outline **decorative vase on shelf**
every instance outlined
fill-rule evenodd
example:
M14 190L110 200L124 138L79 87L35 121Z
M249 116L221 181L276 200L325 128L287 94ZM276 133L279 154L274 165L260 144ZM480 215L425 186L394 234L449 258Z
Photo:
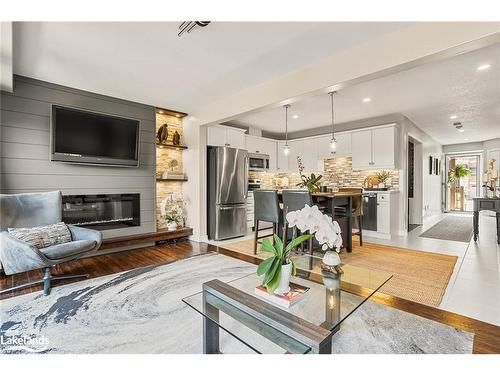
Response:
M166 222L166 229L169 231L173 231L177 229L178 225L175 221L170 221Z
M176 130L173 136L172 143L175 145L180 145L180 135Z
M285 294L289 292L290 290L289 284L292 273L292 263L290 263L282 265L281 270L281 278L278 286L274 293L279 294Z

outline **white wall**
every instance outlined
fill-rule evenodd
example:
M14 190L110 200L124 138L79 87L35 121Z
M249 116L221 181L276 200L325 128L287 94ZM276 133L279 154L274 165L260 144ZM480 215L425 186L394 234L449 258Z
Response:
M415 159L415 163L419 163L422 170L422 181L421 186L415 185L415 189L422 189L422 216L424 225L427 218L442 212L442 176L433 175L429 175L428 170L428 164L429 156L433 156L438 158L442 158L442 145L435 140L429 135L416 126L413 122L406 118L399 120L400 128L400 157L401 161L400 178L400 209L401 215L399 219L401 235L407 231L406 224L406 216L408 211L407 188L407 173L408 137L410 136L422 144L421 160Z
M12 22L1 22L0 25L0 90L4 91L13 92L13 64L12 27Z
M183 185L183 194L190 199L187 208L187 224L193 228L193 234L190 240L197 241L206 240L206 150L206 128L199 126L197 119L192 116L187 116L184 120L184 137L188 148L184 153L183 165L189 181Z
M472 142L470 143L457 144L449 145L444 145L443 148L443 153L446 154L451 153L464 152L481 151L485 148L483 142Z

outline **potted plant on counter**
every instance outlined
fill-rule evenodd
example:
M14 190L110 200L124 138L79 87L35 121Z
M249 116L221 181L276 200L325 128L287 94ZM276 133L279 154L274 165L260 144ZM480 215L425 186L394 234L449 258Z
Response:
M312 172L310 176L307 176L303 174L304 168L301 158L297 155L297 160L298 168L302 182L299 183L295 186L301 187L305 187L310 193L314 193L319 191L320 189L321 182L320 182L323 176L321 175L317 175L317 176L313 173Z
M386 188L386 181L392 177L392 173L391 171L383 170L376 173L376 177L378 181L378 187L381 188Z
M336 266L340 264L340 260L338 253L342 244L341 232L338 223L332 220L332 218L321 213L316 205L311 207L307 205L302 209L297 211L292 211L286 214L286 220L290 228L296 228L303 233L309 231L310 234L305 234L295 238L285 246L283 240L274 234L274 244L267 238L263 240L261 250L272 254L272 256L261 262L257 269L257 274L264 277L262 284L267 289L268 293L273 293L284 294L288 292L290 279L296 272L295 265L291 257L292 250L305 241L313 237L322 245L322 249L327 251L324 258L324 263L330 266ZM287 233L287 226L286 224L283 233ZM335 249L335 252L328 250Z

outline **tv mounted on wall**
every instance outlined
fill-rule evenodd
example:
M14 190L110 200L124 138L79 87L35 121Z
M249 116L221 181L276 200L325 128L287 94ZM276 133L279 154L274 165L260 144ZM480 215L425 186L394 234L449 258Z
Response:
M140 124L139 120L92 112L78 109L52 105L51 118L51 161L99 165L108 166L137 167L139 163L139 144Z

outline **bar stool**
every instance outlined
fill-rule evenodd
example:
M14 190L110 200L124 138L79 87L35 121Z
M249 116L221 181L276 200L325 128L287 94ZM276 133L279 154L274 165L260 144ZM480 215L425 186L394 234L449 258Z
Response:
M357 219L359 230L352 235L358 235L360 239L360 246L364 245L363 244L362 237L362 227L363 205L363 195L354 196L352 200L352 217ZM364 189L360 188L340 188L339 191L341 192L362 193ZM347 207L339 206L335 206L335 215L345 215L347 212Z
M271 222L272 224L273 235L280 232L280 225L283 221L282 217L283 215L279 203L278 194L276 190L257 189L253 190L254 200L254 224L255 228L254 239L254 254L257 254L257 244L262 243L260 239L268 237L270 235L265 235L259 236L259 221Z
M307 191L297 190L282 190L283 207L284 211L288 212L300 210L305 207L305 205L313 206L313 202L311 194ZM311 238L308 242L308 248L311 255L313 254L313 239Z

